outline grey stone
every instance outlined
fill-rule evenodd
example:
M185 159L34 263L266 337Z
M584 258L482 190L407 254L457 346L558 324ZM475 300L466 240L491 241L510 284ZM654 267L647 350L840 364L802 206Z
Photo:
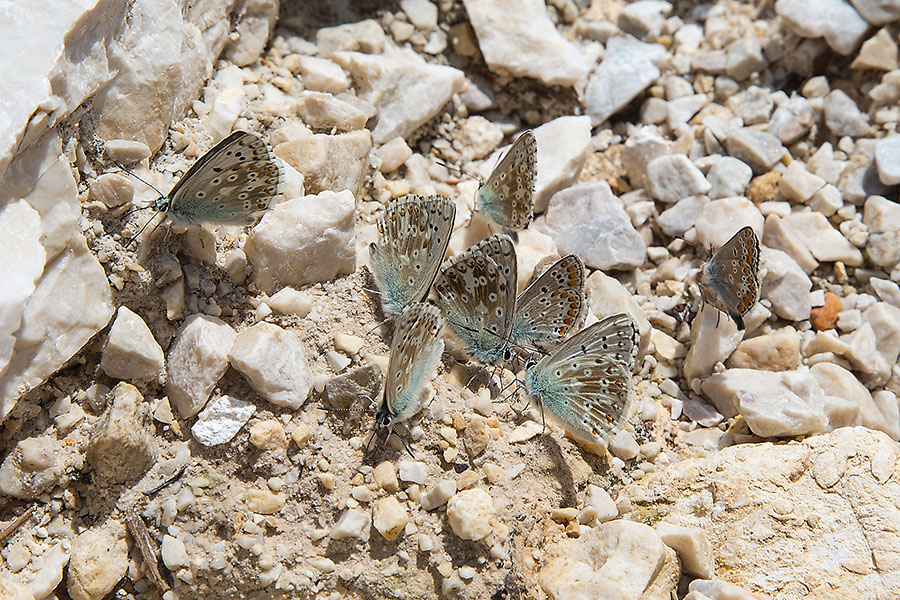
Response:
M122 483L138 478L148 471L157 459L158 450L149 416L149 407L137 389L126 383L120 383L110 392L114 400L93 426L85 455L96 476L103 480L115 483Z
M706 176L710 186L708 195L710 199L716 199L743 195L745 190L751 179L753 174L751 167L744 162L734 157L726 156L716 161Z
M687 230L693 227L698 217L701 213L703 206L709 202L709 198L702 196L690 196L682 199L661 213L657 219L657 223L664 234L673 237L682 237Z
M847 55L854 51L858 46L870 26L846 0L776 0L775 10L785 21L789 28L801 37L812 38L824 37L829 46L840 54Z
M730 155L741 160L750 165L755 173L760 174L769 170L780 160L784 152L784 148L780 140L770 133L747 128L742 128L730 134L726 140L726 149Z
M688 196L705 195L710 189L710 184L700 170L683 154L661 156L651 161L647 167L647 177L648 189L654 198L665 203L673 203Z
M865 20L874 25L878 25L890 23L900 19L900 0L849 0L856 10Z
M900 134L883 138L878 140L875 146L875 164L878 170L879 179L886 185L895 185L900 183Z
M666 56L666 48L657 44L648 44L629 37L614 37L609 40L606 55L589 80L585 93L585 105L594 125L600 124L625 106L659 77L660 73L658 65Z
M824 106L825 123L835 136L848 136L857 137L865 135L869 129L868 121L864 114L860 111L856 103L842 90L834 90L825 97Z

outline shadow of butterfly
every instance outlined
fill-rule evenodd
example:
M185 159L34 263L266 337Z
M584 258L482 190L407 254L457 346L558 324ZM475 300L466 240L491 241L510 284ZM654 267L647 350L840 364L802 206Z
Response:
M701 269L699 285L703 300L731 317L739 329L744 329L743 317L758 301L760 289L758 276L759 264L759 241L752 228L746 225L713 254Z
M378 241L369 246L373 277L381 295L382 308L386 316L393 317L402 313L407 306L423 300L427 295L440 266L447 248L455 219L456 209L454 201L442 196L422 196L410 195L400 199L391 201L385 206L384 213L378 221Z

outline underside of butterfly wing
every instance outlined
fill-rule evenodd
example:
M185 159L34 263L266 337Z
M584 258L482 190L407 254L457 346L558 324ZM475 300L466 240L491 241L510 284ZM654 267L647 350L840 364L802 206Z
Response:
M169 194L167 217L177 224L188 225L198 225L204 222L237 225L251 225L268 209L274 199L284 191L284 169L271 148L263 139L249 132L237 131L228 136L198 160L176 184Z
M536 173L537 146L533 133L529 130L520 135L494 170L488 180L480 187L476 196L476 206L478 211L505 230L511 231L526 229L533 219L533 207Z
M510 339L515 344L527 347L546 350L558 344L583 321L584 301L584 265L576 255L567 255L556 262L528 287L516 300L515 318Z

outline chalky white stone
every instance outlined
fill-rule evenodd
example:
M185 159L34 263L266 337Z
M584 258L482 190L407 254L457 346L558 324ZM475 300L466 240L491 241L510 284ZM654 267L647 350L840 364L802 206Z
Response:
M698 196L703 195L710 191L710 184L700 170L683 154L678 154L658 157L650 162L647 167L647 176L648 188L653 197L659 201L670 204L678 201L688 196Z
M666 55L665 47L657 44L648 44L626 36L617 36L608 40L605 57L590 78L585 93L585 105L594 125L601 123L620 110L657 79L660 74L659 65Z
M590 66L581 52L558 31L549 16L546 5L541 0L512 0L499 4L485 0L465 0L466 11L477 38L479 46L486 62L492 71L536 79L548 85L572 86L587 78Z
M334 539L355 538L365 542L369 539L371 530L372 520L369 512L351 508L343 513L338 521L330 531L329 536Z
M183 419L196 415L205 405L214 386L225 372L228 366L228 354L236 337L234 330L227 324L217 318L198 314L187 317L168 352L166 393Z
M158 377L164 369L164 357L162 349L141 317L125 306L120 306L110 331L107 342L102 354L100 366L106 374L117 379L129 381L148 381Z
M775 7L776 13L781 16L792 31L802 37L813 38L824 37L829 46L835 51L844 55L850 54L858 45L867 31L869 25L850 4L844 0L777 0Z
M454 534L462 539L475 541L483 539L489 535L492 531L491 521L495 514L495 510L492 498L488 492L480 488L475 488L461 491L456 494L447 502L447 519Z
M286 330L271 323L261 322L243 331L236 337L228 355L230 363L245 376L252 387L264 398L275 405L296 409L304 404L312 388L312 375L308 362L305 348L300 338L292 331Z
M886 185L895 185L900 183L900 136L896 135L879 139L875 146L875 163L878 169L879 179Z
M230 441L250 419L256 409L255 404L225 395L217 398L209 403L205 409L199 413L198 419L191 428L192 437L205 446L213 446Z

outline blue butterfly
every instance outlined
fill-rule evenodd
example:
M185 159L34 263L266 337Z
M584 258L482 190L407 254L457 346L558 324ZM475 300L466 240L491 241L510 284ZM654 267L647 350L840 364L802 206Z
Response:
M485 183L480 186L476 194L475 209L515 239L515 231L527 228L533 219L533 208L536 174L537 145L533 132L529 129L519 136Z

